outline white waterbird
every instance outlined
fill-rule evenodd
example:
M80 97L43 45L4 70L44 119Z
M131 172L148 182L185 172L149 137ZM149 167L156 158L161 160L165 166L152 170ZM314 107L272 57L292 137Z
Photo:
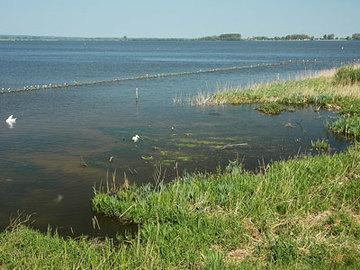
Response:
M8 123L9 128L13 128L14 123L16 123L16 118L13 117L13 115L10 115L6 120L7 125Z
M132 141L135 143L139 140L140 136L138 135L136 135L132 137Z
M14 118L13 115L11 115L6 119L6 123L10 124L14 124L15 123L17 118Z

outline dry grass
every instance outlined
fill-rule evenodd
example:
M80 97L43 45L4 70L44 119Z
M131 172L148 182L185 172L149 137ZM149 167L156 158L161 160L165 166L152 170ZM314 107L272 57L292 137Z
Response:
M299 76L293 81L262 83L258 83L250 85L246 87L239 87L231 88L227 87L217 90L215 94L201 92L194 96L187 97L187 104L191 106L221 105L226 104L268 103L278 102L283 103L285 99L291 103L301 104L305 104L326 96L334 100L342 98L347 98L360 99L360 84L346 85L340 86L335 83L333 78L337 70L335 69L322 71ZM297 100L294 103L294 97L298 97L302 96L303 100ZM355 68L359 68L360 66L356 64Z

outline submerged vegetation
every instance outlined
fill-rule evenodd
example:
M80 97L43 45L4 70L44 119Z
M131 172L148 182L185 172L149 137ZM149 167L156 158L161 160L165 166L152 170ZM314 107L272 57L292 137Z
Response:
M139 228L137 235L119 235L120 245L108 240L101 242L83 238L79 240L65 239L50 233L43 235L22 225L14 226L0 234L0 264L6 268L34 268L157 269L282 269L288 268L313 269L359 269L360 264L360 145L356 143L343 153L331 155L326 153L329 146L327 141L319 139L311 144L323 154L316 156L302 156L263 167L260 173L246 172L238 162L231 162L224 171L213 174L195 174L179 177L165 185L159 176L157 183L140 186L129 185L127 179L119 189L96 190L92 203L94 212L118 218L120 222L137 223ZM360 132L360 92L358 81L346 80L347 76L351 77L352 71L343 70L320 76L299 81L281 82L257 86L250 89L240 89L227 90L202 100L206 104L224 104L265 103L267 110L283 109L287 106L309 105L338 111L342 117L327 125L332 131L357 139ZM192 137L183 142L193 143Z
M275 115L280 114L285 111L289 111L292 112L295 110L288 107L286 107L276 103L267 103L255 108L255 110L257 110L266 114Z

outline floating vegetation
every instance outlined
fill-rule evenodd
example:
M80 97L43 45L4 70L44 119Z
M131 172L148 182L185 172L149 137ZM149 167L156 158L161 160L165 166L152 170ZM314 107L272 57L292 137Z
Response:
M146 161L153 160L153 156L146 156L148 157L144 156L141 156L141 160L142 159Z
M178 155L177 160L184 161L188 161L192 160L191 156L179 156Z
M179 147L185 147L192 148L199 147L197 146L199 145L190 143L188 144L180 143L176 143L176 146Z
M279 104L275 103L266 103L260 106L255 108L255 110L259 111L266 114L272 115L276 115L280 114L284 111L287 111L287 108Z
M160 163L162 165L168 167L175 164L176 160L168 159L164 160L161 160Z

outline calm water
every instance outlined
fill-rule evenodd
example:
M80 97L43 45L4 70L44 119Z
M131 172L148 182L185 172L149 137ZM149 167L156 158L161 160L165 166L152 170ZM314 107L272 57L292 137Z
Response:
M119 225L106 219L99 217L102 229L100 233L92 228L91 199L93 195L93 185L105 180L107 171L112 172L116 169L119 183L125 172L131 183L139 184L154 181L153 172L160 165L168 181L178 174L195 171L213 171L219 165L223 168L232 160L239 158L247 169L255 169L264 162L286 158L301 153L310 153L311 140L327 138L336 152L347 148L348 142L334 136L327 131L324 122L332 120L337 115L324 111L315 114L312 108L300 109L293 113L286 112L278 116L266 116L254 110L254 105L199 108L173 104L173 97L213 91L224 86L246 85L251 83L276 80L278 72L281 79L293 79L302 74L339 66L360 57L360 42L131 42L62 42L33 42L0 42L0 88L21 88L28 85L114 79L149 74L183 72L287 61L318 60L332 60L326 63L304 64L229 71L124 82L58 90L47 90L0 95L0 229L8 225L10 215L14 215L18 209L35 214L35 228L46 229L49 224L64 234L71 234L70 226L75 235L84 234L98 235L132 228ZM4 121L11 114L18 118L17 123L10 129ZM141 139L135 145L130 139L137 133ZM135 88L139 89L139 104L135 102ZM84 168L80 164L82 155L88 167ZM116 157L111 165L108 161L110 156ZM295 128L285 127L290 122Z

